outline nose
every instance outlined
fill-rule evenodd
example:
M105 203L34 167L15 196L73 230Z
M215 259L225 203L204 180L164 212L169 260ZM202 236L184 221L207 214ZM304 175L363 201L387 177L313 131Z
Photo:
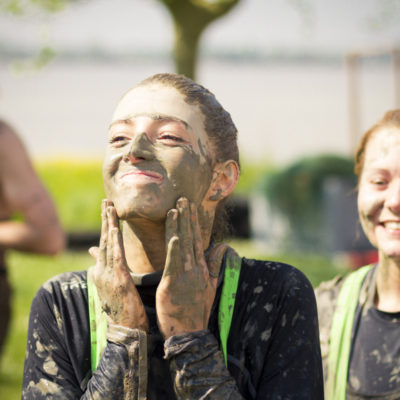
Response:
M134 136L123 157L124 161L134 163L136 163L142 160L152 160L154 157L153 150L153 146L146 133L142 132Z
M389 209L393 212L399 215L400 211L400 178L399 178L391 182L391 184L388 193L387 202L386 202Z

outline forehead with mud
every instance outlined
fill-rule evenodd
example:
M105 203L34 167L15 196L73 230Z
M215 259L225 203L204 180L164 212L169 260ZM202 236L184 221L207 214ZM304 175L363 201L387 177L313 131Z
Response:
M222 106L211 92L201 85L182 75L167 73L154 75L144 80L138 86L150 85L156 83L173 87L179 91L184 96L187 103L193 105L198 105L204 117L205 130L212 144L215 155L215 162L222 162L228 160L235 160L239 165L239 153L237 143L237 130L230 115Z

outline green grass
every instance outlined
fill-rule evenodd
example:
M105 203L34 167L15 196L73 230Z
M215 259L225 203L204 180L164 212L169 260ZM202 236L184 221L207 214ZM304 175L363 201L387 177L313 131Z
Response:
M1 363L0 370L0 386L1 400L12 400L20 398L23 363L25 351L27 327L30 305L34 295L38 289L46 280L55 275L65 271L80 270L88 268L93 262L92 258L85 252L68 252L55 257L31 255L12 252L9 256L9 266L10 278L13 288L13 317L10 331ZM233 240L229 244L236 249L240 255L250 258L277 260L291 264L303 271L315 287L320 281L331 278L340 272L345 272L343 268L339 269L332 260L327 257L303 254L291 255L271 255L265 254L248 241Z
M54 201L63 227L68 231L94 231L99 229L101 224L100 215L100 208L101 200L105 197L102 178L102 166L101 161L97 160L86 161L86 162L64 159L66 160L49 160L34 164L39 175Z

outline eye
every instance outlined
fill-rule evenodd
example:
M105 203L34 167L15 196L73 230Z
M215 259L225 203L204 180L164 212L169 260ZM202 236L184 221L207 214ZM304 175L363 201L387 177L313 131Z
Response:
M121 135L117 135L113 137L108 141L114 147L120 147L122 146L129 140L128 137Z
M385 179L381 177L376 177L374 178L373 178L369 181L374 185L380 187L387 185L388 181Z
M166 141L170 141L178 143L183 143L184 141L184 139L178 136L176 136L172 134L168 133L164 133L158 137L158 140Z

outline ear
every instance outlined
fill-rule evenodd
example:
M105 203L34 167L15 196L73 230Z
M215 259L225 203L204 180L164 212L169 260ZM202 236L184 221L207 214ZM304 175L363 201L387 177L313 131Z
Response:
M232 193L235 188L238 181L239 175L239 167L237 163L233 160L229 160L224 162L216 164L214 168L213 177L209 188L206 197L207 200L213 202L218 202L227 197Z

